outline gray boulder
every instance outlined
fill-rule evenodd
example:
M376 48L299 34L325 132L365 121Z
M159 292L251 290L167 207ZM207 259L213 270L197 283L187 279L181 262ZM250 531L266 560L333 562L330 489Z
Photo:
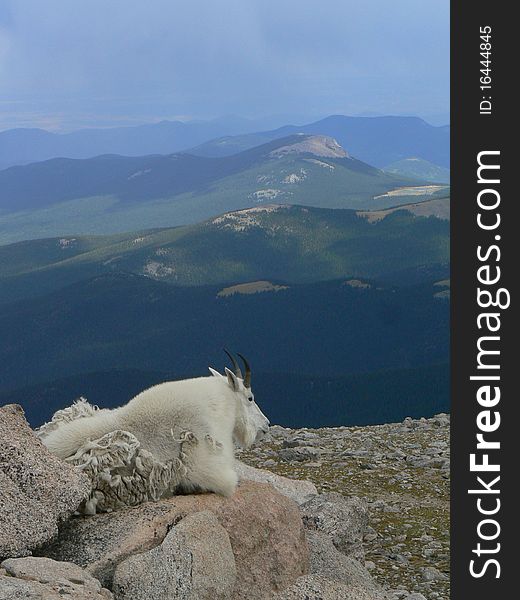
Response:
M308 531L307 534L310 556L310 574L322 576L354 588L364 589L375 597L384 599L383 589L378 585L364 566L353 558L346 556L337 550L332 541L326 534L315 531Z
M318 494L317 488L311 481L305 480L296 480L281 476L266 470L252 467L240 461L236 461L236 470L239 476L240 480L246 480L271 484L278 492L294 501L300 505L306 502Z
M232 547L226 530L220 525L216 516L207 510L186 517L168 533L161 545L149 551L129 557L118 565L115 571L112 588L117 600L147 600L154 598L193 600L226 600L232 596L236 578L236 567Z
M440 581L447 580L448 576L444 573L438 570L437 568L428 566L423 568L421 574L422 580L427 582L434 581Z
M16 599L33 600L61 600L65 597L71 600L108 600L113 598L111 592L101 587L101 583L75 564L55 561L47 558L26 557L28 558L16 558L5 560L0 566L4 571L5 575L0 575L0 600L12 600Z
M344 554L361 561L365 558L362 542L368 526L368 508L366 502L356 497L347 498L339 493L331 492L316 496L301 506L302 519L306 529L312 531L318 531L328 535L337 549Z
M49 452L33 432L24 417L23 409L18 405L7 405L0 408L0 558L27 556L31 551L56 535L58 530L58 523L73 513L90 490L90 485L87 477Z
M321 455L320 449L310 446L299 446L297 447L290 447L281 449L278 453L278 455L283 461L290 462L300 462L311 461L319 459Z

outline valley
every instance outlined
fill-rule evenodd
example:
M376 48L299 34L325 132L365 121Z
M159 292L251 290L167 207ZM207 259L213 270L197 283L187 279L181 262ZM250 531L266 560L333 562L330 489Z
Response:
M0 395L2 402L22 401L29 419L36 423L49 418L53 411L81 395L102 406L118 406L149 385L169 379L206 375L208 365L221 369L225 361L223 346L243 352L253 364L253 386L258 401L275 422L289 426L381 423L412 414L416 417L448 408L449 301L436 296L439 288L429 283L398 287L369 282L367 286L345 284L344 280L280 286L286 288L249 294L221 295L222 287L176 287L141 276L116 274L88 279L43 297L20 301L2 307L0 315L2 376Z

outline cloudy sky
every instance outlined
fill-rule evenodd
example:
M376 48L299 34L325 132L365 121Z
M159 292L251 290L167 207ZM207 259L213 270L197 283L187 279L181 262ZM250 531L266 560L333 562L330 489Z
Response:
M449 120L449 0L183 0L0 0L0 129L22 126L37 126L61 131L86 126L109 126L172 119L207 119L231 114L254 118L276 115L282 121L295 121L335 114L405 114L422 116L438 125Z

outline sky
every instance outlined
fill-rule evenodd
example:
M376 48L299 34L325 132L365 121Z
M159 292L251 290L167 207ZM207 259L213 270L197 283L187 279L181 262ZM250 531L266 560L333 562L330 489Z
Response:
M331 114L366 115L418 115L437 125L449 122L449 0L183 0L0 0L0 130L15 127L40 127L61 132L82 127L128 125L169 119L206 120L232 114L254 119L270 117L281 122L303 122Z

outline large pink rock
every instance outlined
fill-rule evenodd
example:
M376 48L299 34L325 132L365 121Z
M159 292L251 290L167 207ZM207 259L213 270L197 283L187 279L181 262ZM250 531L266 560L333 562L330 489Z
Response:
M268 599L276 592L291 585L309 569L309 554L303 526L297 504L267 484L246 481L241 483L233 497L225 498L212 494L181 496L114 512L70 519L62 528L58 540L43 550L44 554L60 560L73 562L84 567L106 587L111 588L116 567L130 556L153 549L161 544L170 530L187 516L204 511L212 512L228 534L236 565L236 581L231 599Z
M187 516L171 529L162 543L154 549L134 555L119 563L115 571L112 589L117 600L148 600L152 598L174 600L227 600L232 596L236 582L236 567L233 552L227 532L219 523L217 517L209 511L201 511Z

